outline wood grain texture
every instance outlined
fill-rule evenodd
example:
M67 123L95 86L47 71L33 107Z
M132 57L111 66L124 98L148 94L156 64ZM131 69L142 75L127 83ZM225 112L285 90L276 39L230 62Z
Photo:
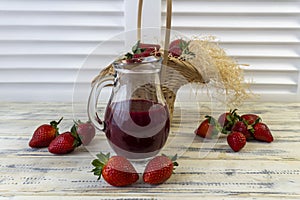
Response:
M121 188L112 187L102 180L98 181L96 177L90 172L92 168L91 162L98 151L110 152L111 150L103 134L99 132L90 145L80 147L70 154L62 156L51 155L46 149L31 149L28 145L29 140L35 128L39 125L64 116L64 120L60 127L61 132L71 127L73 118L72 105L65 103L23 103L1 102L0 107L0 196L0 200L17 199L98 199L193 199L197 198L218 199L300 199L300 193L300 108L300 103L270 103L266 102L258 104L248 102L239 108L238 112L243 113L247 112L258 113L269 126L275 138L274 143L248 142L243 150L237 153L233 152L227 144L224 134L215 140L205 140L194 135L194 129L204 115L210 113L211 109L205 103L197 108L187 103L181 106L181 111L175 112L172 128L168 142L163 152L170 154L178 153L180 156L178 161L180 165L173 176L166 183L156 186L152 186L145 184L140 180L132 186ZM140 174L143 170L145 163L134 163L134 164ZM85 117L84 109L81 117Z

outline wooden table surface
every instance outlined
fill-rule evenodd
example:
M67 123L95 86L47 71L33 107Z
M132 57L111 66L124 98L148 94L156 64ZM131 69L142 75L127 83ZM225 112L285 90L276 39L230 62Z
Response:
M110 186L102 180L98 181L96 177L91 173L92 167L91 162L98 151L111 151L103 135L100 131L90 145L77 148L73 153L61 156L52 155L45 149L33 149L28 146L28 142L35 128L41 124L64 117L60 130L65 131L71 127L73 118L72 103L22 103L0 102L0 199L74 199L201 199L261 199L300 199L300 103L270 103L266 102L262 103L247 102L239 108L239 113L253 112L259 114L269 126L275 138L274 143L248 142L243 150L237 153L232 151L226 142L226 137L222 136L215 140L204 140L192 134L196 125L199 121L198 110L187 103L183 104L182 115L175 111L172 126L172 131L164 152L179 154L179 166L174 174L166 183L156 186L147 185L140 180L132 186L120 188ZM210 110L204 106L200 108L201 118ZM144 164L134 163L140 173L143 168Z

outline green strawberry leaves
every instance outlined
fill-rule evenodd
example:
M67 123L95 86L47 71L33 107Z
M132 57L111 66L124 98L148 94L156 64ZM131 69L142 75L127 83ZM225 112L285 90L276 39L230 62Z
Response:
M95 167L91 172L95 173L93 174L99 177L98 178L97 180L99 180L101 178L103 166L104 167L108 161L110 157L110 153L104 154L102 152L96 155L98 159L94 159L92 162L92 165Z

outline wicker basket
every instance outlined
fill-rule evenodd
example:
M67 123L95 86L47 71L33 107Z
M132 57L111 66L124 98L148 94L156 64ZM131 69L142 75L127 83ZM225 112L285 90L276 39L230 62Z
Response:
M170 41L171 20L172 14L172 0L167 0L167 10L166 31L164 43L163 63L161 71L161 78L162 90L168 106L170 113L171 119L173 114L177 91L184 85L191 83L204 83L208 80L205 80L199 70L187 61L178 59L174 57L168 57L168 48ZM141 28L143 0L139 0L138 15L138 20L137 24L138 28L138 36L137 40L142 40L141 35ZM93 80L92 84L97 80L102 77L108 75L112 75L115 73L111 64L101 71L99 75Z

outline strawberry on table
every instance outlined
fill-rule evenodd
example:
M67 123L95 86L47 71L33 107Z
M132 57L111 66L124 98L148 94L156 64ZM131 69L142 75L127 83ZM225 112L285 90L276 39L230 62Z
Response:
M177 159L177 155L176 155L172 158L170 158L164 155L160 155L162 156L158 156L149 161L149 163L147 164L143 174L143 181L146 183L155 185L160 184L164 182L170 178L173 173L173 171L178 164L178 163L174 161Z
M244 121L240 121L236 122L233 126L231 130L231 132L236 131L236 132L240 132L245 135L245 136L248 141L254 138L253 137L253 136L250 130L248 129L251 129L251 126L247 126Z
M255 139L261 141L271 143L269 142L273 142L274 139L272 135L270 130L266 124L261 122L256 123L253 127L252 132Z
M71 131L73 132L65 132L59 135L52 141L48 147L48 151L51 153L56 154L66 154L71 152L75 150L75 148L81 145L81 141L77 133L78 132Z
M33 148L37 148L48 147L51 142L53 141L58 134L58 125L62 120L64 118L62 118L58 121L51 121L50 124L44 124L40 126L35 130L31 139L29 142L29 146Z
M230 132L231 130L233 125L238 121L239 121L239 117L237 113L236 112L237 109L234 109L234 110L221 114L218 119L219 124L223 127L221 132L225 134L231 133Z
M195 134L204 138L214 138L218 136L219 130L220 128L218 123L214 118L210 116L206 116L206 119L203 121L202 122L195 131Z
M113 186L117 186L118 187L130 185L136 182L139 178L138 174L135 169L133 165L124 157L120 156L112 156L111 158L109 153L107 154L100 153L96 155L97 157L98 158L92 161L92 164L95 168L91 171L96 175L98 176L98 181L102 176L106 182Z
M74 126L71 128L75 129L72 131L76 131L83 145L88 145L92 140L95 136L96 131L94 126L89 121L84 123L79 120L80 121L75 122Z
M261 120L261 119L258 115L254 114L245 114L240 116L242 122L243 120L246 124L247 122L247 125L253 125L257 122L260 122Z
M245 135L239 132L234 132L236 131L232 132L227 136L227 141L232 150L236 152L240 151L246 144L246 137L244 136Z

